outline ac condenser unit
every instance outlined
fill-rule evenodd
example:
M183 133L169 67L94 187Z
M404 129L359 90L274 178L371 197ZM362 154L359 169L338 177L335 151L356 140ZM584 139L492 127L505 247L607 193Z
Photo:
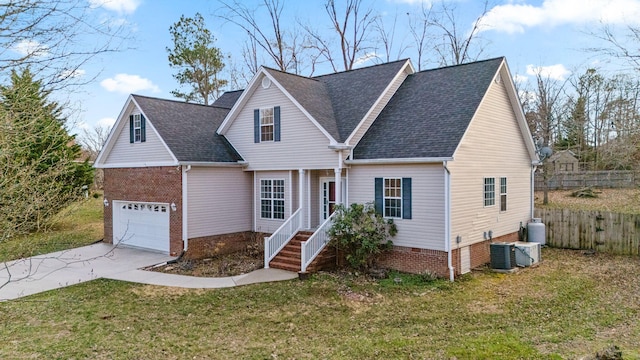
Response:
M525 267L533 265L540 262L541 258L541 244L532 242L515 242L515 248L516 262L517 266L523 266Z
M490 246L490 251L491 267L494 269L508 270L513 269L516 265L516 258L515 247L513 243L491 243Z

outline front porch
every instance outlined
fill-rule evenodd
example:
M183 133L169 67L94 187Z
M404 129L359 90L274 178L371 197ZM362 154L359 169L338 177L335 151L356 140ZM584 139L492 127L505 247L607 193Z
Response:
M260 199L257 217L263 224L269 210L281 207L282 213L286 214L297 205L296 210L286 217L279 227L273 231L271 236L265 238L265 268L271 267L298 272L312 272L317 271L324 267L335 264L335 251L325 248L329 240L327 233L332 223L332 216L337 204L346 203L347 187L346 171L339 169L321 169L319 170L307 170L287 171L287 178L278 182L289 188L288 194L289 202L286 201L287 191L281 188L279 194L271 194L265 186L271 180L263 180L269 176L274 177L273 173L260 173L256 176Z

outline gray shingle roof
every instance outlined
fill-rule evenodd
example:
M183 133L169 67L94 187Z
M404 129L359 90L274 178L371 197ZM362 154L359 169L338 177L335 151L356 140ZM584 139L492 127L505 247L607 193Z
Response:
M264 68L276 81L286 89L289 93L334 139L338 140L340 135L338 129L330 96L324 83L314 79L291 74L268 68Z
M354 159L436 157L451 157L454 153L500 65L503 61L503 57L483 61L419 72L411 75L403 83L354 150Z
M238 90L234 91L229 91L224 93L211 105L217 107L231 109L243 92L243 90Z
M208 106L148 97L137 95L132 95L136 102L178 160L186 162L235 162L242 159L225 138L215 133L230 109L213 106Z
M340 142L344 142L363 118L395 76L405 64L407 59L337 73L319 76L313 78L325 84L333 109L338 129L339 135L336 139Z

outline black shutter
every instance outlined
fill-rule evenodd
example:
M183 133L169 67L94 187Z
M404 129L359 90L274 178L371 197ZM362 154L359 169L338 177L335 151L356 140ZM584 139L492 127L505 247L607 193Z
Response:
M261 140L260 133L260 110L258 109L254 109L254 143L260 143L260 138Z
M281 127L280 116L280 107L275 105L274 110L274 141L280 141L281 137L280 131Z
M411 182L411 178L402 178L402 219L412 219L412 210L411 201L412 195Z
M384 216L383 209L384 209L383 198L383 178L375 178L375 212L383 216Z
M141 114L140 113L141 123L141 142L145 142L146 140L146 124L145 117Z
M130 121L130 143L134 143L134 126L133 115L130 115L129 119Z

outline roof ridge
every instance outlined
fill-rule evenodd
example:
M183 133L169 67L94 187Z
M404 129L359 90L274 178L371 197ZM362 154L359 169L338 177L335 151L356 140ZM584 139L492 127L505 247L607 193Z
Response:
M221 107L217 105L213 105L213 104L208 105L196 103L192 103L175 99L169 99L149 96L136 94L131 94L132 97L139 97L154 100L169 102L194 106L199 106L209 108L213 108L226 109L228 108ZM245 91L243 90L235 90L231 92L240 91Z
M427 72L440 70L452 68L478 64L486 62L494 61L499 59L502 60L507 58L504 56L498 56L500 57L495 57L493 58L480 60L466 63L450 65L446 66L429 69L422 70L415 73L415 74Z
M285 71L280 70L265 66L261 66L265 69L277 72L282 74L289 75L305 79L310 80L317 81L319 80L314 79L314 78L298 74L292 73Z
M405 62L411 58L403 58L405 59L400 59L388 62L377 64L375 64L368 66L352 69L335 72L331 73L314 76L313 79L319 78L322 77L329 76L346 73L353 72L361 70L370 69L375 67L393 64L400 62Z

